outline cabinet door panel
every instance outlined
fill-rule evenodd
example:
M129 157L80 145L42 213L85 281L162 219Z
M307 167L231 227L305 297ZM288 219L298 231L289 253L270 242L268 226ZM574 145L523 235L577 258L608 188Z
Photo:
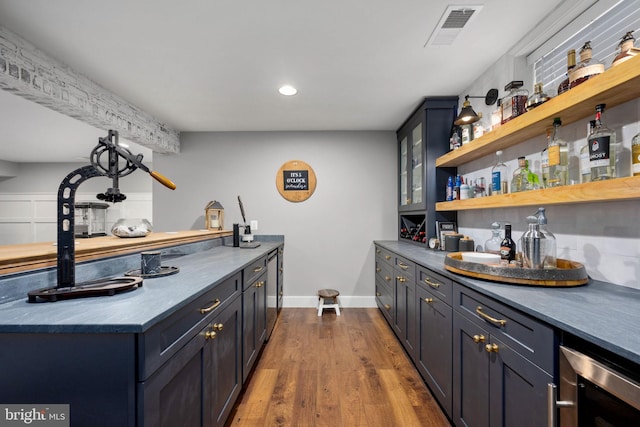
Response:
M202 367L202 359L205 345L204 332L200 332L164 365L146 381L138 384L143 421L138 424L150 427L172 427L178 425L188 427L203 426L202 418L204 405L202 391L204 387Z
M489 398L490 394L489 379L489 358L484 346L489 339L489 333L456 312L453 321L453 353L454 357L453 378L453 418L457 427L489 427Z
M242 309L244 337L242 350L243 354L243 379L246 380L257 358L259 352L266 337L266 274L263 274L244 291L242 297Z
M207 425L216 426L223 426L242 388L242 377L241 340L242 329L241 308L241 299L238 298L214 319L208 330L216 332L215 339L209 339L203 361L204 371L207 378L205 382L207 389L204 396L211 396L205 404Z
M506 427L512 426L527 427L537 427L546 425L547 419L547 384L553 382L553 378L545 372L520 355L508 346L496 338L492 338L492 343L498 344L498 351L491 354L490 380L491 384L491 401L490 405L491 425Z
M419 286L416 287L417 332L418 336L417 341L416 355L418 368L429 387L448 415L452 416L452 308Z

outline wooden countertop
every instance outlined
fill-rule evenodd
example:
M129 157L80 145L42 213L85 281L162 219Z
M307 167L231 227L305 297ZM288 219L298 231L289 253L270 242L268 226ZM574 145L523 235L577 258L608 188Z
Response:
M77 239L75 245L76 263L94 259L120 255L147 250L151 250L179 244L195 242L220 237L232 236L232 231L190 230L174 232L152 232L147 237L129 238L122 238L111 236ZM25 271L57 265L57 247L54 242L35 243L0 246L0 275Z

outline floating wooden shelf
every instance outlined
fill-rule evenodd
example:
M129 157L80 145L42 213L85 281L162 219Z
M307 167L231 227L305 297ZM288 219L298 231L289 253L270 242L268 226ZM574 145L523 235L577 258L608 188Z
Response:
M640 97L640 55L610 69L561 95L555 97L543 104L458 149L450 152L436 159L436 167L456 167L487 155L493 155L495 151L504 149L546 133L546 129L552 125L553 118L558 117L562 119L563 124L567 124L582 120L595 114L595 105L602 103L607 104L607 109Z
M603 181L551 188L469 199L441 202L436 203L436 211L454 211L522 206L570 204L605 201L640 199L640 176L619 178Z

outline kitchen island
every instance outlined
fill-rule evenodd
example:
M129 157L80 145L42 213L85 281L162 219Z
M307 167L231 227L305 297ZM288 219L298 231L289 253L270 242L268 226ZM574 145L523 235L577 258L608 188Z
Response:
M223 425L243 385L243 306L245 293L254 288L265 292L254 316L266 316L267 258L272 254L281 256L284 243L283 236L267 236L256 249L226 247L222 238L210 239L207 247L192 251L183 246L164 248L168 255L162 264L180 268L177 274L144 280L142 287L116 295L49 302L27 303L25 288L23 298L14 298L0 305L0 377L3 385L0 391L0 402L8 404L70 404L71 426L159 426L174 422L212 426ZM78 265L78 270L97 270L121 275L141 258L137 253ZM28 281L29 275L51 277L51 271L23 274L0 281L0 293L8 282L15 293L15 281Z

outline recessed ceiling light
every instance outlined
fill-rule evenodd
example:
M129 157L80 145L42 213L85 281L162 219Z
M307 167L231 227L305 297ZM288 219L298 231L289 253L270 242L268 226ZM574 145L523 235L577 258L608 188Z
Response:
M280 94L287 96L292 96L296 94L297 94L297 89L294 87L290 85L285 85L281 87L278 90Z

